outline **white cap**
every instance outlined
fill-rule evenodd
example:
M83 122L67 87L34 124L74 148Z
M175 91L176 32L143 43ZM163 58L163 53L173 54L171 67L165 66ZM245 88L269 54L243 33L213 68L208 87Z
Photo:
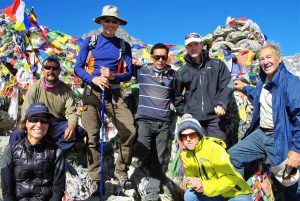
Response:
M185 45L186 47L189 43L194 42L202 42L202 37L197 33L189 33L191 34L187 34L185 37Z

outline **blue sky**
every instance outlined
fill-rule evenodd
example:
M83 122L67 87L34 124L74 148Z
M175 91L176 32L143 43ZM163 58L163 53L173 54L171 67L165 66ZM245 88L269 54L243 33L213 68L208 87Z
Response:
M188 33L193 32L197 32L202 35L206 35L213 32L218 25L224 25L228 15L234 18L243 17L251 19L259 25L263 33L267 35L268 39L279 43L281 47L283 55L287 56L300 53L300 0L286 0L282 1L266 0L250 0L246 1L236 0L226 1L222 0L153 0L149 1L141 0L41 0L23 0L26 4L26 8L34 7L40 23L49 27L53 30L59 30L74 36L80 37L85 33L91 30L99 28L99 25L92 21L93 18L100 15L104 5L117 5L120 9L120 16L124 19L128 21L128 25L123 27L127 32L147 44L153 44L159 42L171 44L183 44L184 36ZM0 9L4 8L13 3L13 0L0 0Z

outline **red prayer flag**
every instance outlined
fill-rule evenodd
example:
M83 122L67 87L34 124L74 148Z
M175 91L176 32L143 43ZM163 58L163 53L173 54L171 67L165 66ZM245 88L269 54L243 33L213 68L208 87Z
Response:
M15 0L13 4L10 6L2 10L2 12L4 12L8 17L14 21L15 21L15 17L14 13L15 13L20 4L20 0Z

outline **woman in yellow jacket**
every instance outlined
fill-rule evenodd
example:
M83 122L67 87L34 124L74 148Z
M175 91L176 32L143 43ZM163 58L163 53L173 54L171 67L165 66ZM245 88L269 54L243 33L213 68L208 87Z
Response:
M184 147L181 153L181 159L183 163L184 173L184 177L183 184L186 191L184 195L184 201L252 201L250 188L246 182L234 168L229 159L229 156L225 150L226 146L222 140L212 137L204 136L205 132L197 120L193 118L190 114L185 114L182 120L178 126L177 132L178 136Z

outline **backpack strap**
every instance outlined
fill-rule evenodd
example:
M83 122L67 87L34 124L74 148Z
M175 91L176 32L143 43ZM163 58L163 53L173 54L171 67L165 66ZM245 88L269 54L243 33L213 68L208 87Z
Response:
M117 74L122 74L127 72L126 66L126 62L124 62L125 55L126 51L126 47L125 42L123 39L120 39L120 55L117 71L116 75Z
M90 41L89 42L89 46L88 44L89 48L89 51L86 59L85 66L85 70L87 71L88 66L91 55L92 50L94 49L97 43L98 38L96 34L93 34L91 37Z

